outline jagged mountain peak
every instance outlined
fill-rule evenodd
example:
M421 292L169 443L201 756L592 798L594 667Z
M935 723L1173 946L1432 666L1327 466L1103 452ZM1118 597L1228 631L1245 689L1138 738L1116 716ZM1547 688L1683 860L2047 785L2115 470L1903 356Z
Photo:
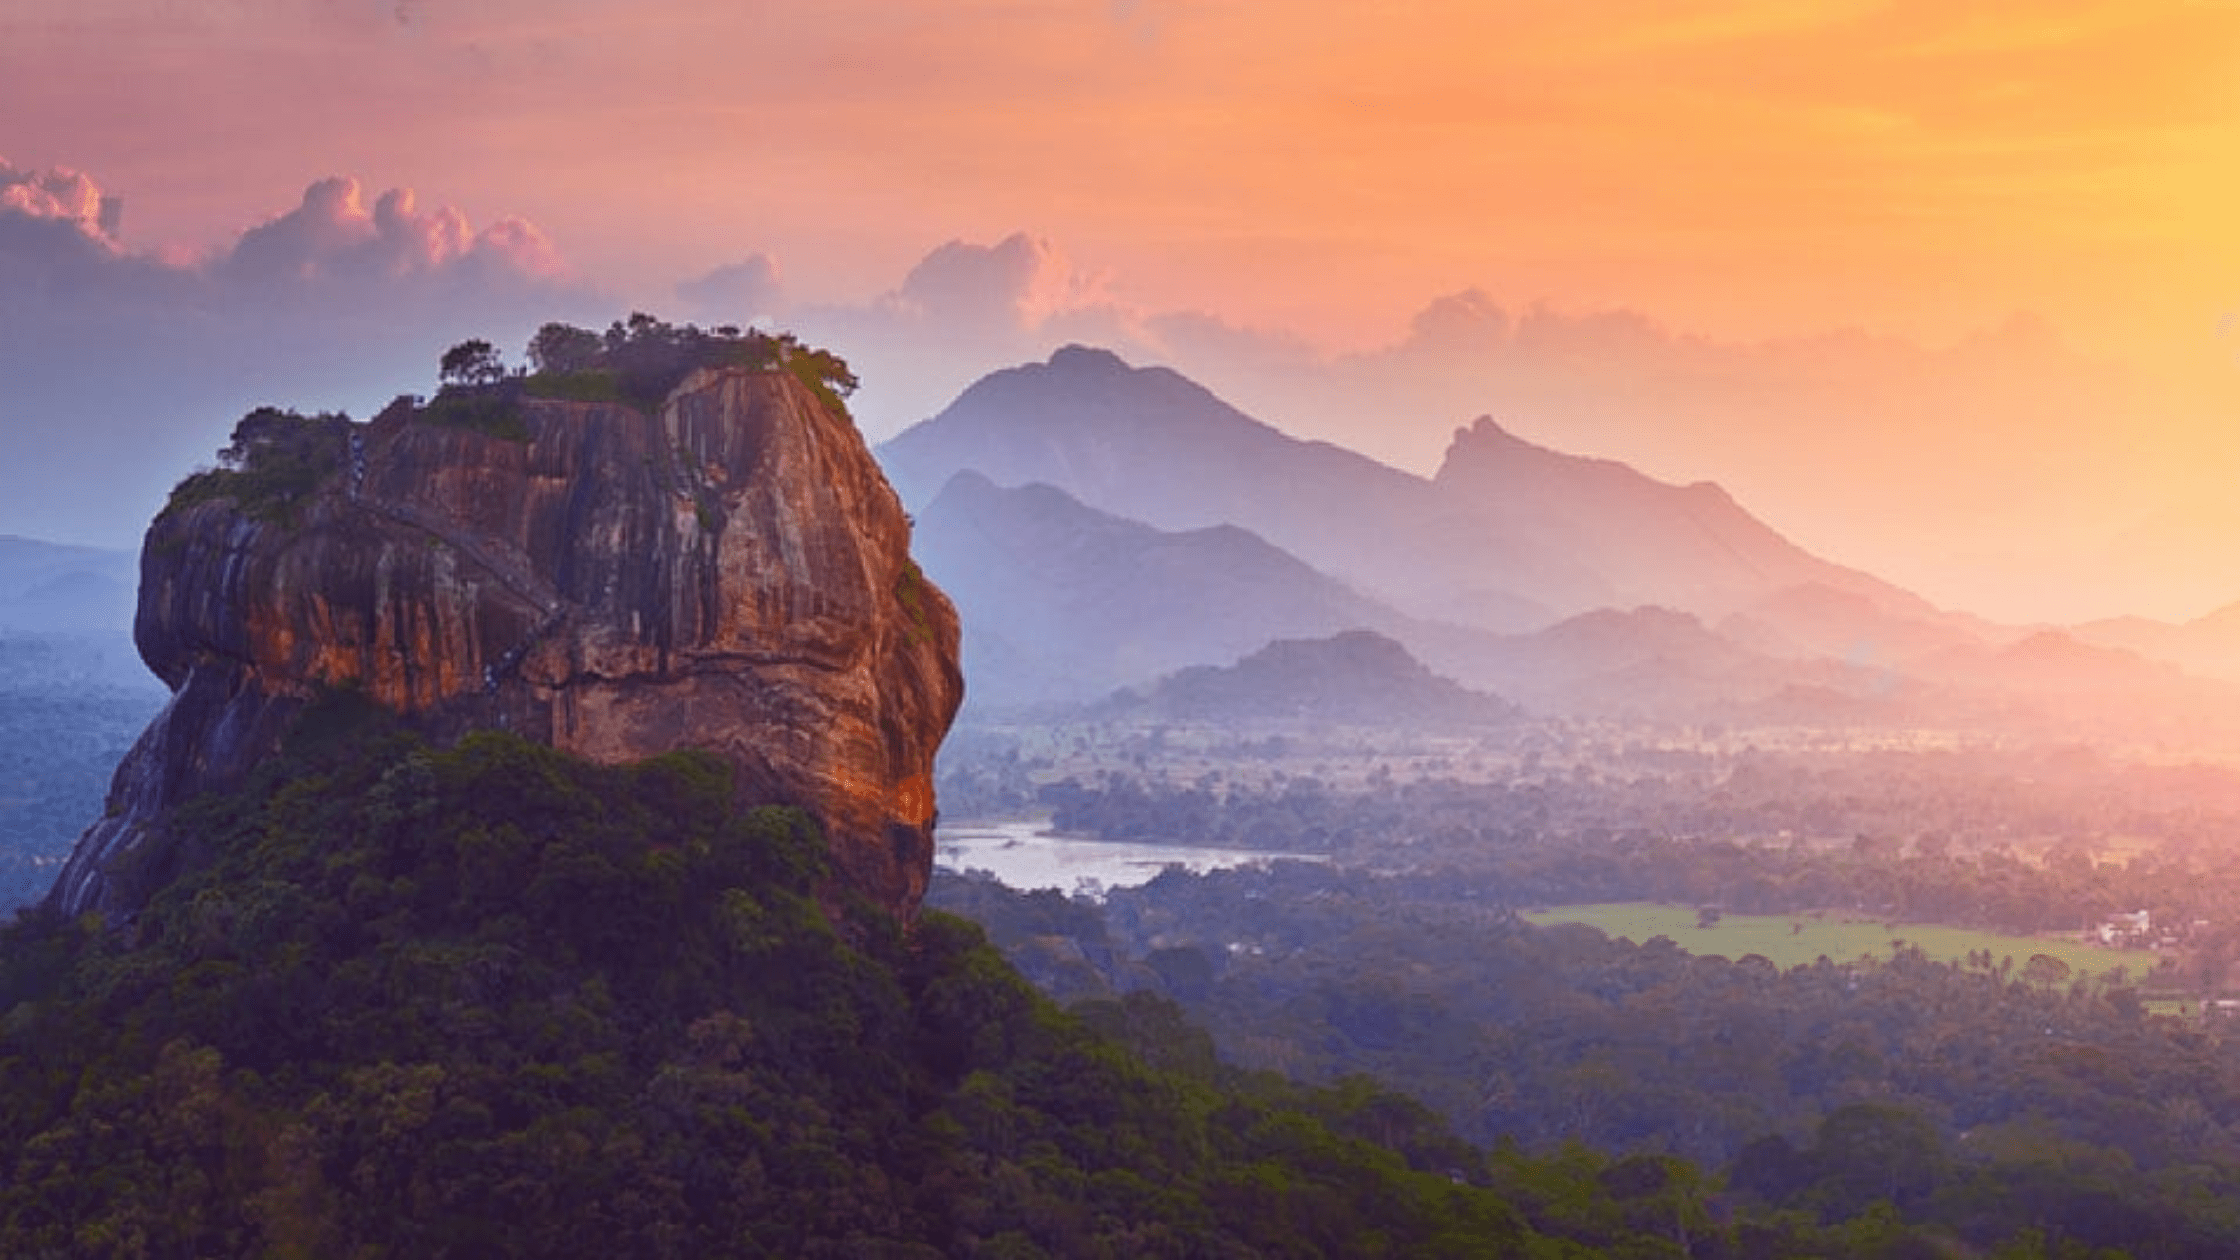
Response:
M1714 481L1698 481L1684 485L1658 480L1617 459L1568 453L1531 441L1499 423L1491 415L1481 415L1468 425L1456 429L1433 481L1444 485L1501 476L1519 490L1574 493L1587 488L1608 492L1664 494L1703 505L1736 506L1730 495Z
M1043 362L997 371L969 388L939 415L886 442L879 454L908 502L923 505L960 469L976 468L1000 485L1050 483L1093 508L1171 531L1237 524L1411 617L1504 633L1529 631L1590 608L1664 604L1718 620L1782 590L1811 582L1862 594L1884 611L1934 617L1936 611L1896 587L1812 555L1748 512L1714 482L1672 485L1614 459L1565 453L1520 436L1515 426L1486 414L1458 430L1436 477L1420 477L1333 445L1288 436L1168 369L1132 367L1107 351L1072 346Z

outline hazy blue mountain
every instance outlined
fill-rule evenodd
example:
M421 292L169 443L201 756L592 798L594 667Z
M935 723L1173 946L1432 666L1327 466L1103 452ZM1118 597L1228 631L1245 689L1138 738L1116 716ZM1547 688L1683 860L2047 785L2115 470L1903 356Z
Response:
M131 641L138 563L130 553L0 536L0 916L44 894L79 834L99 816L114 766L169 693L141 661Z
M129 636L134 611L137 576L137 558L129 552L44 542L15 536L0 536L0 628L46 631L92 631Z
M1517 718L1517 708L1496 696L1469 689L1432 671L1395 640L1370 630L1350 630L1325 638L1276 640L1229 666L1194 666L1177 672L1138 693L1115 699L1114 710L1166 719L1230 723L1275 720L1293 720L1416 729L1496 724Z
M1853 596L1867 612L1936 616L1931 605L1893 585L1813 556L1743 509L1723 489L1708 481L1680 487L1655 480L1620 462L1559 453L1518 438L1486 417L1458 431L1432 484L1433 497L1459 545L1444 556L1450 572L1470 572L1472 544L1500 548L1531 568L1507 583L1559 609L1579 609L1657 604L1713 617L1751 607L1793 587L1816 586Z
M1234 524L1171 532L1095 510L1047 484L1002 488L975 471L956 474L918 515L912 549L927 572L960 608L969 705L985 707L1096 699L1121 686L1144 683L1185 666L1229 662L1278 638L1320 636L1358 627L1395 628L1408 620Z
M1425 513L1427 481L1332 444L1298 440L1238 411L1195 383L1166 368L1134 368L1107 351L1068 346L1045 362L998 371L969 386L944 412L882 444L877 453L906 502L923 503L958 470L974 468L1001 485L1048 483L1103 511L1172 531L1238 524L1371 595L1404 597L1421 587L1415 558L1432 542L1435 524ZM1522 597L1488 588L1474 594L1491 625L1522 629L1552 620L1550 611Z
M1932 713L1958 713L1944 689L1926 688L1911 675L1880 660L1826 656L1780 656L1743 643L1691 614L1652 605L1626 610L1600 609L1525 635L1491 636L1437 643L1422 654L1433 666L1471 686L1500 694L1536 713L1690 722L1766 721L1789 725L1793 712L1820 711L1831 724L1908 724Z
M1923 697L1886 652L1850 648L1844 634L1858 597L1804 593L1768 601L1744 627L1773 638L1775 624L1825 631L1807 648L1786 637L1777 651L1706 624L1693 614L1657 607L1594 610L1530 633L1509 635L1408 617L1234 525L1172 532L1101 512L1046 484L1001 488L976 471L958 473L919 515L912 548L931 577L957 602L963 624L968 706L984 711L1092 701L1194 666L1224 666L1279 640L1316 640L1357 629L1374 631L1438 674L1515 702L1534 712L1708 720L1743 719L1771 701L1778 712L1825 711L1851 721L1903 721L1918 713ZM1930 626L1906 647L1957 651L1950 637ZM1914 623L1881 616L1902 630Z
M2221 721L2226 691L2148 667L2145 654L2181 662L2196 672L2240 671L2240 610L2182 627L2110 622L2058 643L1936 608L1899 587L1805 552L1710 483L1664 484L1622 463L1549 451L1483 419L1459 431L1437 475L1419 478L1326 443L1300 441L1242 413L1170 370L1132 367L1109 353L1076 347L978 381L939 415L901 434L878 452L905 498L923 505L960 470L976 469L975 494L1040 481L1095 511L1142 523L1079 535L1052 519L1011 518L1002 547L941 520L957 503L924 514L942 531L939 578L961 594L978 697L983 703L1039 695L1087 696L1188 665L1230 661L1274 638L1312 638L1359 626L1389 635L1435 671L1538 712L1701 720L1959 725L2162 737ZM1284 586L1243 581L1240 549L1211 564L1215 532L1184 547L1160 541L1172 569L1143 563L1150 541L1229 525L1251 533L1229 547L1287 554L1293 579L1319 569L1310 616Z
M1896 680L1884 662L1787 658L1747 646L1687 613L1654 607L1589 612L1529 634L1503 635L1412 618L1365 596L1234 525L1170 532L1099 511L1046 484L1001 488L975 471L954 476L918 517L912 551L961 610L969 705L987 711L1095 700L1124 687L1138 688L1192 716L1211 717L1227 683L1190 667L1226 667L1283 640L1386 644L1411 666L1519 702L1534 712L1725 718L1794 687L1834 696L1853 717L1890 717ZM1299 665L1299 678L1314 677L1296 648L1252 668ZM1180 670L1182 692L1148 685ZM1343 690L1343 680L1333 673L1325 684Z
M1883 614L1935 620L1936 610L1895 586L1818 558L1793 545L1708 482L1682 488L1656 481L1621 463L1564 454L1528 443L1485 419L1459 431L1438 475L1424 479L1330 444L1299 440L1242 413L1170 369L1132 367L1106 351L1068 347L1045 362L998 371L967 388L946 410L882 445L879 455L906 501L922 505L957 471L975 468L1000 485L1046 482L1101 510L1170 530L1236 524L1411 616L1510 632L1536 629L1592 608L1661 604L1716 618L1740 612L1792 587L1814 584L1849 594Z
M14 536L0 536L0 687L33 685L65 691L98 685L162 696L165 690L140 660L132 639L138 575L137 557L128 552L47 542Z

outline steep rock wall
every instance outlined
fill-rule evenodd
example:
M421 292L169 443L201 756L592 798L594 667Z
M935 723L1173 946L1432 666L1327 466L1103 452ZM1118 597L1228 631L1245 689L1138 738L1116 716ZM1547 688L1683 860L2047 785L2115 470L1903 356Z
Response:
M705 368L685 380L654 416L620 405L530 400L521 404L527 441L431 424L398 407L351 436L351 460L288 521L262 520L223 499L167 511L146 535L136 636L143 657L175 695L117 772L107 816L82 838L49 899L60 911L130 915L140 894L113 875L121 855L161 840L165 812L190 794L237 784L305 703L327 688L354 688L444 739L473 727L503 727L601 761L631 760L685 747L712 749L733 761L753 798L800 804L822 821L848 884L901 914L914 908L931 870L934 754L962 698L956 613L909 559L909 521L852 424L784 372Z

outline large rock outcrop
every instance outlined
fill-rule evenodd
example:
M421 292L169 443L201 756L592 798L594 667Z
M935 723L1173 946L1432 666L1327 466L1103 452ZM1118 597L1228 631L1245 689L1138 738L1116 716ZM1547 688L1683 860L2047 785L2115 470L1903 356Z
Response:
M934 754L962 698L956 614L909 559L910 522L852 424L785 371L695 370L653 415L619 404L520 399L510 436L437 424L405 405L347 433L349 456L289 513L256 512L225 496L171 507L148 530L135 634L143 657L175 694L118 770L106 818L82 837L49 899L61 912L130 916L142 892L117 875L121 855L163 843L169 808L197 792L237 784L305 705L327 689L352 688L444 739L474 727L503 727L600 761L624 761L687 747L715 750L738 766L747 793L807 808L826 828L842 878L899 914L913 909L931 872Z

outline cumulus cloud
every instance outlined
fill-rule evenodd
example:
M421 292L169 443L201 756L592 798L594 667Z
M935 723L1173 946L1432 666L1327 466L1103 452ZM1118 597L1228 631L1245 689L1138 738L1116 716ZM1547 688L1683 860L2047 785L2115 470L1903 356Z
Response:
M0 266L69 281L41 295L51 303L86 305L126 303L149 296L168 304L189 296L201 306L251 312L281 288L338 296L335 313L361 311L378 318L384 304L403 294L493 285L511 292L568 286L567 269L553 244L532 223L508 217L476 232L461 211L448 205L422 213L411 189L391 188L378 196L369 210L360 181L339 175L310 184L298 206L245 231L205 261L183 261L161 254L135 254L122 249L102 224L103 190L89 175L67 170L34 171L15 168L0 159ZM0 293L3 310L20 293Z
M884 300L889 311L939 323L942 327L974 334L1030 331L1059 315L1102 303L1105 276L1080 273L1065 253L1046 239L1015 233L990 247L954 239L933 250L909 272L898 289Z
M868 437L879 440L937 412L978 376L1078 341L1184 371L1248 412L1301 437L1328 439L1414 471L1433 471L1453 430L1482 413L1557 449L1622 459L1670 481L1718 480L1760 516L1832 558L1872 568L1950 604L2001 611L2047 580L2016 557L2076 554L2112 528L2082 509L2047 510L2053 499L2120 513L2129 476L2123 419L2139 408L2114 371L2074 353L2046 326L2025 319L1942 348L1849 331L1768 343L1717 342L1624 308L1573 310L1464 287L1431 300L1388 346L1334 355L1285 330L1240 326L1213 312L1145 310L1122 298L1112 275L1079 265L1055 243L1020 231L988 243L953 240L933 248L883 293L852 304L801 301L773 256L753 252L675 287L686 317L709 323L781 323L846 355L865 383L851 404ZM513 218L478 228L460 211L338 177L312 183L298 203L192 261L127 249L101 227L102 188L79 172L22 170L0 161L0 429L14 445L0 464L0 531L128 545L172 483L218 446L239 414L261 403L369 411L397 391L429 388L442 348L471 335L513 348L545 319L603 325L614 303L570 280L557 250L534 226Z
M107 230L101 223L102 194L92 178L77 170L18 168L0 156L0 214L10 214L33 219L48 219L71 223L89 235L107 235Z
M1483 290L1473 288L1435 299L1412 319L1408 336L1403 346L1418 353L1451 354L1481 353L1497 348L1506 340L1513 326L1506 310Z
M803 335L841 348L865 383L853 406L866 431L876 440L937 411L974 379L993 368L1040 357L1066 342L1090 342L1132 352L1148 345L1138 314L1110 294L1108 273L1080 269L1063 249L1048 240L1018 231L990 245L954 239L931 250L892 289L865 303L849 305L802 305L791 308L787 318Z
M337 280L355 282L456 272L487 280L497 276L550 277L565 270L549 241L531 224L509 217L476 234L461 211L448 206L420 214L412 189L391 189L381 194L370 211L364 205L362 188L354 177L330 177L311 184L298 207L242 234L221 265L230 277L253 282Z
M119 251L102 223L102 191L91 178L78 171L19 168L0 157L0 276L9 282L0 288L0 304L12 294L18 299L41 300L76 278L96 272L116 261Z
M2123 418L2138 413L2143 402L2125 373L2078 352L2042 321L2021 317L1941 347L1847 329L1768 342L1724 341L1673 328L1641 311L1620 308L1569 310L1543 302L1503 303L1481 289L1465 289L1430 301L1391 344L1362 352L1324 355L1282 333L1237 328L1210 317L1152 317L1162 358L1249 412L1300 436L1333 440L1408 470L1434 472L1455 429L1484 414L1529 439L1569 452L1617 458L1670 482L1716 481L1777 528L1832 559L1869 568L1951 605L2015 617L2054 607L2063 560L2098 548L2160 493Z
M1250 413L1300 437L1333 441L1405 469L1433 473L1456 429L1487 413L1527 438L1569 452L1620 459L1671 482L1718 481L1772 525L1834 560L1869 567L1951 605L2013 615L2042 602L2049 572L2015 557L2075 554L2108 537L2128 508L2124 487L2145 484L2128 467L2120 418L2135 405L2118 373L2075 352L2044 323L2023 318L1941 347L1843 329L1775 342L1718 341L1625 307L1575 309L1463 287L1430 300L1390 344L1345 354L1326 351L1285 330L1240 326L1208 311L1144 311L1116 298L1111 276L1079 268L1056 244L1019 232L990 244L952 240L929 251L893 288L860 305L795 306L786 317L803 335L840 349L865 380L854 409L874 441L936 413L977 377L1075 341L1108 347L1137 363L1176 367ZM757 294L774 289L774 263L715 272L691 292Z
M930 250L891 289L858 303L802 303L791 300L777 259L758 252L675 286L691 317L705 322L786 324L805 337L840 350L865 383L850 405L868 434L879 439L931 414L978 376L991 369L1044 355L1061 343L1080 340L1135 351L1147 344L1136 314L1109 295L1107 274L1083 269L1050 240L1019 231L989 244L953 239Z
M1670 482L1717 481L1777 528L1834 560L1870 568L1950 605L2021 618L2060 606L2045 596L2067 559L2103 545L2152 493L2121 419L2140 405L2120 370L2076 352L2047 324L2024 316L1941 347L1843 329L1777 341L1719 341L1625 307L1574 309L1465 287L1430 300L1389 345L1333 354L1284 329L1242 326L1209 311L1144 311L1114 298L1109 275L1082 272L1054 245L1020 233L990 245L953 241L932 250L892 290L861 306L798 308L793 323L848 355L866 382L856 411L875 440L935 413L976 377L1076 341L1113 348L1134 362L1176 367L1250 413L1300 437L1330 440L1415 472L1434 473L1456 429L1487 413L1525 437L1568 452L1620 459Z
M0 212L29 218L59 220L75 224L90 234L103 234L100 222L101 196L98 186L84 173L64 169L36 170L15 167L0 156Z
M169 485L220 446L238 415L262 403L367 412L400 390L426 389L443 347L472 335L516 345L543 319L603 319L610 305L569 277L553 244L532 224L508 218L477 230L455 207L420 210L410 189L391 189L371 199L356 179L333 177L312 183L299 203L200 258L127 250L103 227L103 188L82 172L25 170L0 162L0 428L16 445L0 466L0 531L113 544L135 537Z
M522 218L509 216L495 222L474 236L455 262L465 271L480 275L499 273L546 281L565 279L568 269L549 237L534 224Z
M693 317L721 324L753 325L770 323L782 317L786 308L784 285L776 260L759 251L738 262L725 265L677 285L677 295L687 303Z

